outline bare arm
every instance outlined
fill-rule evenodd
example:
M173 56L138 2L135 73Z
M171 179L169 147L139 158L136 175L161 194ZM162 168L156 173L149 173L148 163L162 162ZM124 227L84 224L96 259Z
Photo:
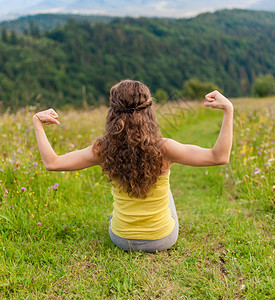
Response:
M223 121L219 135L215 144L212 149L202 148L198 146L192 145L188 145L182 144L170 139L166 139L164 146L167 157L170 163L178 163L186 165L195 166L209 166L225 164L229 163L230 154L232 146L233 130L233 106L231 102L221 94L217 91L213 91L205 96L206 98L205 106L223 110L224 114Z
M98 164L98 159L94 155L92 149L92 145L84 149L68 153L67 154L58 156L53 149L50 144L45 133L42 123L47 124L60 124L57 120L58 116L54 110L50 109L45 111L40 112L33 116L33 120L36 138L39 150L44 164L47 170L56 171L70 171L83 169L94 165Z

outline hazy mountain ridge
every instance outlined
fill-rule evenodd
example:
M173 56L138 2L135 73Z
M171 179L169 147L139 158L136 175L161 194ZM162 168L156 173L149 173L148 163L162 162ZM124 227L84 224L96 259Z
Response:
M170 1L172 0L137 0L132 3L126 0L116 0L118 1L108 0L101 1L99 0L46 0L30 0L26 1L14 0L0 0L0 20L4 20L13 19L17 17L45 13L76 14L93 14L117 16L144 16L175 17L187 17L194 16L202 12L209 11L233 8L252 9L270 11L275 10L275 5L274 0L259 0L257 1L245 0L241 2L236 0L231 0L229 4L222 1L210 0L206 1L200 0L196 1L178 0Z

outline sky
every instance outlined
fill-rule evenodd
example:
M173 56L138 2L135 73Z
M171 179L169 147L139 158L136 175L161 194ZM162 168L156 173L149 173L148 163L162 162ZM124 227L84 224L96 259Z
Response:
M272 6L275 1L273 0L245 0L241 1L237 0L232 0L228 1L222 0L192 0L136 0L131 2L128 0L22 0L0 0L0 19L11 19L23 15L42 13L74 13L97 14L123 16L127 15L134 16L148 16L171 17L190 17L208 11L213 11L226 8L248 8L262 4L264 8L268 4Z

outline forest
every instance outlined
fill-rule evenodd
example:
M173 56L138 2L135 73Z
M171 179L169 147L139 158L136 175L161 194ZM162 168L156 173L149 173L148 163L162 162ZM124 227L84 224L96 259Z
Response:
M14 110L28 105L46 107L50 105L55 107L93 105L106 102L110 87L119 80L126 78L140 80L149 86L154 95L161 91L168 95L174 94L184 95L184 84L192 79L215 86L225 93L228 97L251 96L253 84L258 76L268 74L275 76L275 62L274 58L275 40L275 13L232 9L217 11L213 13L205 13L193 18L185 19L137 18L126 17L122 18L103 19L96 22L86 19L63 18L63 22L50 29L33 21L26 25L23 30L2 26L0 42L0 108ZM43 22L48 22L45 16Z

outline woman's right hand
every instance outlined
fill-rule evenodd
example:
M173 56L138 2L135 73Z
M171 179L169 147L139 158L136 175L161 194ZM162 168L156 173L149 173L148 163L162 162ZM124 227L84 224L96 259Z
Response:
M41 123L48 125L52 124L56 124L58 125L61 123L56 119L58 119L58 115L51 107L50 109L39 112L34 115L33 118L35 118L41 121Z
M224 96L219 92L216 90L205 95L206 102L203 104L207 107L215 108L216 109L220 109L224 110L233 109L233 104Z

